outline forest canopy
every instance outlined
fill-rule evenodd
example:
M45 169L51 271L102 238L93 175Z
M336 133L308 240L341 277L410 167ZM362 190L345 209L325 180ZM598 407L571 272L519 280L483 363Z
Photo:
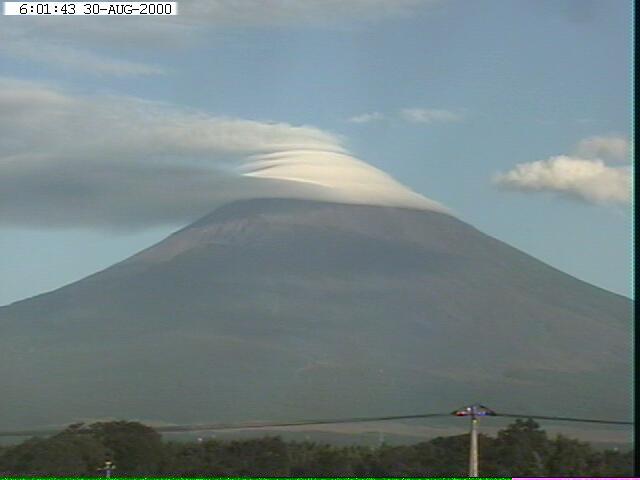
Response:
M16 445L0 448L0 476L105 476L105 462L112 462L114 476L341 476L461 476L467 475L469 435L441 437L412 445L399 446L381 445L374 448L356 445L340 446L310 442L285 441L276 436L244 440L167 441L152 428L136 422L118 421L72 425L60 433L47 438L31 438ZM495 437L479 435L480 471L481 476L603 476L616 477L633 476L633 451L599 450L587 443L560 435L551 439L534 420L515 420Z

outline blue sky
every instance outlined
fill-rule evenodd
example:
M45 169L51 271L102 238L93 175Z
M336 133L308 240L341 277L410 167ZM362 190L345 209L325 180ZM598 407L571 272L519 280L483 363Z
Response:
M161 239L221 202L264 193L264 179L239 182L235 170L241 157L273 151L274 145L339 150L347 156L335 159L335 191L347 199L357 180L379 178L378 170L356 170L351 155L388 174L417 193L441 203L475 227L585 281L627 296L631 294L631 234L629 145L631 110L631 4L625 1L565 0L508 1L416 0L246 0L181 1L178 18L0 18L0 146L0 246L2 250L0 304L5 304L61 286L108 266ZM394 184L382 182L386 197L400 203L415 200ZM290 192L286 183L275 183L277 192ZM366 203L370 190L352 195Z

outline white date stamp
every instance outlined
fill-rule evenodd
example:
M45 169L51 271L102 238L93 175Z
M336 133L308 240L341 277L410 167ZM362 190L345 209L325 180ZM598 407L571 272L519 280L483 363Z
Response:
M88 15L178 15L178 7L177 2L4 2L3 15L34 16L77 15L81 16Z

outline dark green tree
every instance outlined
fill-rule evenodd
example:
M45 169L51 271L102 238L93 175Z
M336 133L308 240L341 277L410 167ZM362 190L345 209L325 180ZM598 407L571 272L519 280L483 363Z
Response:
M176 475L188 477L199 476L225 476L221 463L223 456L221 443L213 440L209 440L205 442L170 442L165 445L163 462L161 468L161 473L165 475Z
M341 447L325 444L317 444L309 442L305 442L294 446L290 449L291 467L291 475L298 476L314 476L329 477L354 476L360 471L362 471L362 466L358 449L351 447Z
M137 422L98 422L88 426L74 425L59 434L46 439L34 438L0 450L0 475L17 476L90 476L103 475L96 470L109 458L117 465L117 476L137 476L154 475L200 477L225 476L325 476L346 477L466 476L468 472L469 435L442 437L409 446L383 445L377 448L358 446L339 446L306 442L285 442L278 437L233 441L163 442L159 434L151 428ZM479 435L480 474L484 476L631 476L633 467L633 452L596 451L587 443L561 436L550 440L537 423L531 420L519 420L499 432L496 438Z
M266 437L261 439L254 439L242 441L233 441L224 445L219 462L220 466L228 476L289 476L290 464L287 446L279 437Z
M80 434L72 427L61 433L47 439L33 438L6 450L0 458L0 471L7 474L53 476L88 476L95 475L99 466L104 462L104 458L109 454L108 449L96 439L89 435Z
M575 476L588 475L590 468L590 460L593 456L592 450L588 443L566 437L562 435L558 435L554 440L550 442L550 453L546 465L546 476Z
M546 466L550 448L550 443L545 431L532 419L523 420L517 419L514 423L499 432L492 448L483 457L483 462L492 469L491 474L502 476L544 476L546 472Z
M149 475L159 472L164 454L164 447L161 436L152 428L137 422L121 421L101 422L90 425L86 430L89 435L104 445L110 454L110 458L115 464L118 476L129 475ZM103 464L106 458L102 458Z
M588 475L594 477L633 477L633 468L634 464L633 451L621 452L617 450L606 450L602 452L594 452L589 459Z

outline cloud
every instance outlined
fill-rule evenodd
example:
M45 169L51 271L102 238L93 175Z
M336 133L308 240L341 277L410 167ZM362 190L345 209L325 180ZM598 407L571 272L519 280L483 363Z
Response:
M0 16L0 55L47 64L55 68L68 69L96 75L133 76L163 74L161 67L130 60L116 59L105 52L105 47L117 49L119 56L157 51L161 48L166 52L205 37L200 34L210 29L266 27L271 28L285 28L309 27L322 28L367 23L395 17L401 17L423 6L433 4L434 0L185 0L180 0L178 16L140 16L109 18L103 17L88 17L79 22L77 18L60 16L19 18Z
M591 24L599 18L606 7L606 4L600 4L594 0L556 0L547 2L532 2L527 5L536 9L537 11L546 15L550 15L575 24L582 24L586 25Z
M22 60L26 59L51 64L61 69L70 69L84 71L98 75L127 76L155 75L165 73L162 68L146 64L116 59L103 55L98 55L88 50L69 46L62 43L33 39L18 32L7 29L0 32L0 53Z
M350 117L347 121L351 123L357 123L359 124L364 123L368 123L381 120L385 118L385 116L378 112L373 112L371 113L366 113Z
M407 108L399 111L398 114L401 119L413 123L424 123L429 124L433 123L456 122L464 119L463 113L442 109ZM384 120L388 116L379 112L372 112L370 113L365 113L348 118L348 122L361 124Z
M39 84L0 78L0 223L23 226L137 228L160 224L182 224L207 213L222 203L249 198L282 197L431 209L445 211L444 207L408 189L383 172L350 155L340 137L313 127L221 117L128 97L88 97L76 96Z
M597 159L603 159L609 161L613 161L624 162L629 160L630 147L628 139L624 137L615 135L607 136L596 136L581 140L576 149L576 154L582 158Z
M429 124L433 123L450 122L455 122L460 121L464 118L462 114L448 110L442 109L409 108L408 108L401 110L400 116L407 121L414 123L425 123Z
M512 170L506 173L496 175L493 182L505 189L527 192L552 192L569 197L576 198L588 203L599 204L628 204L630 200L630 167L613 167L606 165L603 161L598 159L594 160L568 156L555 156L548 159L529 163L519 164Z
M344 21L357 22L377 21L384 18L407 15L420 7L436 3L432 0L262 0L182 0L180 4L180 15L192 22L223 26L320 26L333 25Z

